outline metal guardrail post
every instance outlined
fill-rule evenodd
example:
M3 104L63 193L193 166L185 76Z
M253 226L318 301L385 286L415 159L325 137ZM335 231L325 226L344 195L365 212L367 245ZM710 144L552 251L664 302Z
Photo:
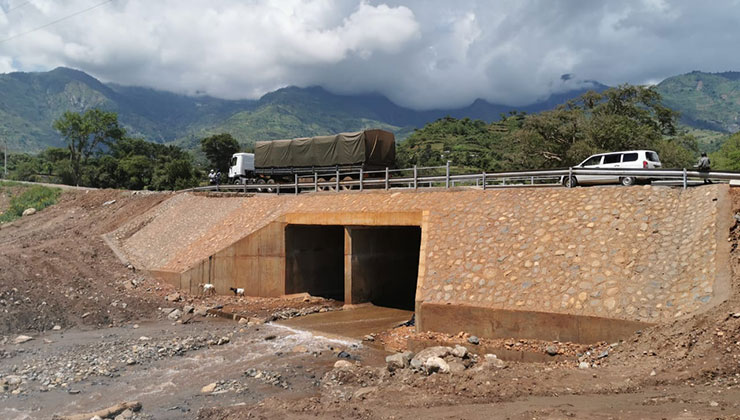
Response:
M278 183L277 185L276 183L277 189L276 187L276 192L279 197L280 193L280 185L282 185Z
M687 172L686 168L683 168L683 179L682 177L683 183L683 189L686 189L687 187Z
M417 189L418 185L418 183L417 185L418 179L417 167L418 166L414 165L413 170L413 188L416 189Z
M531 185L534 185L535 181L534 183L534 176L532 176L530 177Z
M389 169L387 166L385 169L385 190L388 190L389 188Z
M318 176L317 172L314 172L314 192L318 192Z
M486 182L487 184L486 177L486 173L485 170L482 174L482 186L483 190L486 190Z
M451 161L447 160L446 165L446 188L450 188L450 162Z
M572 188L573 187L573 183L572 181L573 179L572 174L573 168L571 167L569 167L568 178L568 184L567 182L568 188Z
M340 186L340 172L338 168L336 171L336 192L339 192Z
M363 177L364 173L363 168L360 168L359 183L359 190L362 191L363 191Z
M298 174L295 174L295 195L298 195L299 193L298 178Z

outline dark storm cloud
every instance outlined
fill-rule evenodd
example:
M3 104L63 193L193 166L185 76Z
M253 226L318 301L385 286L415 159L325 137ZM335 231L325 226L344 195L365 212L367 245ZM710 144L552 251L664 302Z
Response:
M254 98L284 85L321 85L339 93L380 92L402 105L420 108L463 106L477 98L513 105L527 104L555 92L580 86L587 79L609 84L657 82L666 77L696 69L707 71L740 70L737 42L740 37L740 6L736 0L720 0L709 2L646 0L619 1L451 1L261 0L216 0L206 3L195 0L118 0L65 21L0 44L0 72L19 70L45 70L61 65L79 68L107 81L140 85L186 93L204 92L226 98ZM19 8L20 0L0 0L0 39L8 38L96 4L91 0L64 1L35 0Z

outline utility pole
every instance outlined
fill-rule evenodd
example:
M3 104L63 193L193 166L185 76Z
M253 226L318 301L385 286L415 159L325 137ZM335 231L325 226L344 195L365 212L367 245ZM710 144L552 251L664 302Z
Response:
M7 179L7 139L4 139L4 174L3 178L6 179Z

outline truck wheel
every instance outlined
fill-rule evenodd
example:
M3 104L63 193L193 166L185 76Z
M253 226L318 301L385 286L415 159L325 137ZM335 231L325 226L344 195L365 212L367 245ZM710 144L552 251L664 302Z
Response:
M257 188L258 193L259 192L265 192L266 190L266 188L260 187L265 184L266 184L266 181L262 178L261 178L256 181L256 185L257 184L261 186Z
M273 179L268 179L267 182L268 186L267 191L271 193L276 191L276 189L274 186L275 183L276 185L276 181ZM271 187L268 185L272 185Z
M346 176L340 180L344 183L353 181L353 178L350 176ZM350 185L341 185L341 189L344 190L351 190L355 188L354 186Z
M328 187L327 186L319 185L318 188L319 191L327 191L328 189ZM322 177L321 177L317 179L317 182L320 184L326 182L326 179Z
M621 177L620 180L621 185L626 186L630 186L634 185L636 180L635 179L634 177Z

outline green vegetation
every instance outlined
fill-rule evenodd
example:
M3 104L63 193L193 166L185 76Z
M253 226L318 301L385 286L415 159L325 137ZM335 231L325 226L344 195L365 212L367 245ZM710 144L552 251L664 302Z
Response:
M153 143L137 138L125 137L125 131L118 126L116 114L94 110L81 114L67 113L55 123L68 141L68 148L50 147L37 155L23 154L13 154L9 156L8 167L10 179L29 181L43 181L102 188L116 188L162 190L184 189L198 185L202 176L201 171L197 169L192 156L178 147Z
M712 163L712 169L734 171L740 171L740 133L736 133L727 139L719 150L710 155L710 159Z
M694 128L711 130L726 133L733 133L740 130L740 72L708 73L695 71L690 73L669 78L660 83L656 88L663 98L664 104L681 113L681 121L685 124Z
M0 190L5 190L4 193L9 193L8 187L14 187L15 194L11 197L9 209L0 214L0 223L6 223L21 217L23 211L29 208L34 208L39 211L56 203L58 198L61 193L61 189L41 186L26 186L23 184L4 181L0 181Z
M212 168L215 168L223 174L227 174L230 160L233 154L239 152L239 144L229 133L222 133L205 138L201 140L201 147L203 152L209 161Z
M438 166L448 160L459 168L493 171L565 167L577 164L591 154L610 151L636 149L654 149L660 154L665 167L690 167L698 153L697 141L690 135L677 133L675 122L677 114L663 105L659 94L652 88L624 85L601 93L589 92L553 110L534 114L512 113L503 116L499 122L488 124L479 120L443 118L418 130L399 146L398 155L399 165Z

